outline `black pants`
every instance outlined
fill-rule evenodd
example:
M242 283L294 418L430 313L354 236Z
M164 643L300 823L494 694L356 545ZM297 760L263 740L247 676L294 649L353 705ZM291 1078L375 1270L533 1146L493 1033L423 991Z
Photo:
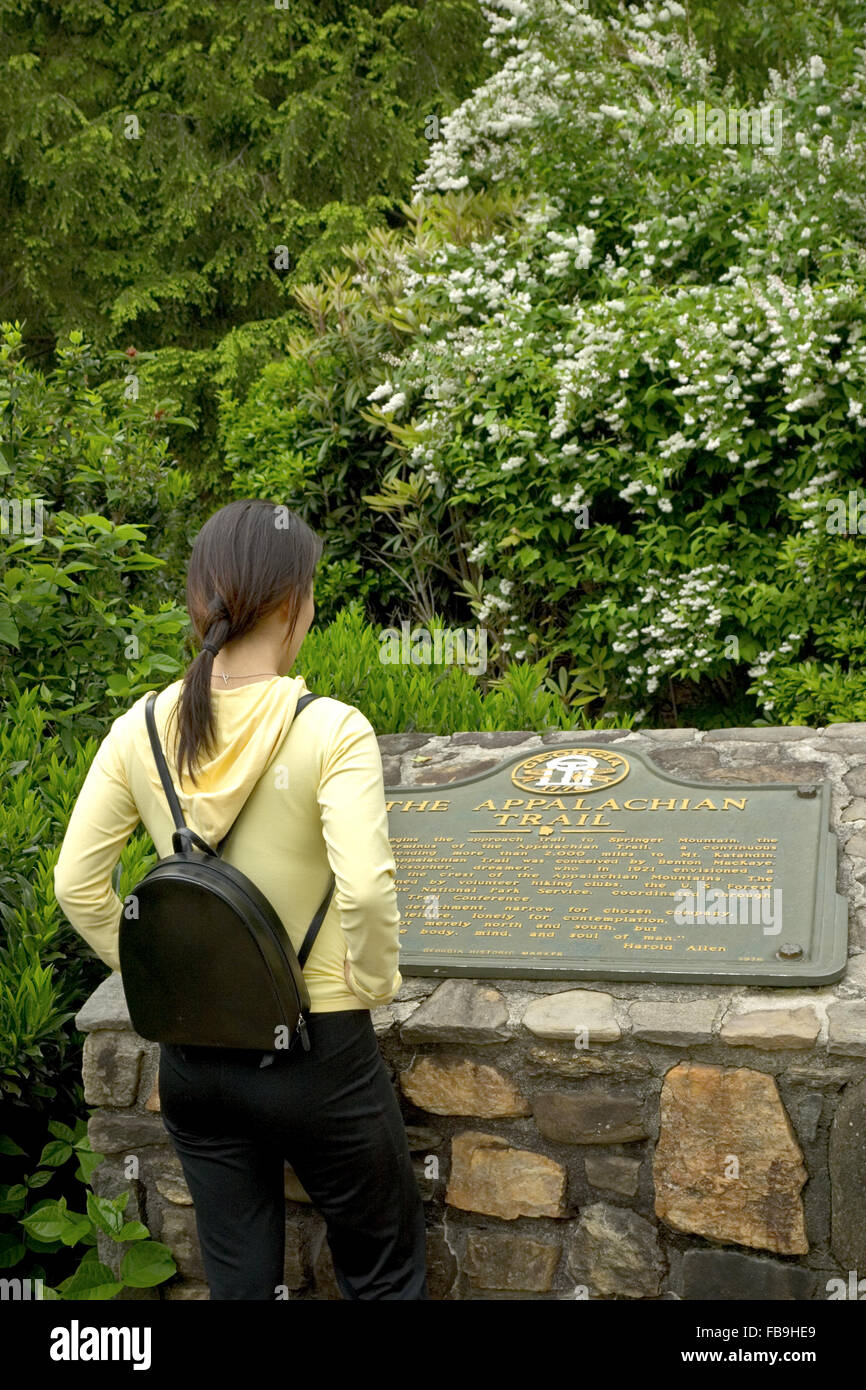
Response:
M162 1115L192 1196L201 1251L212 1300L274 1300L283 1281L285 1241L284 1160L288 1160L315 1208L324 1217L337 1283L344 1299L428 1300L424 1211L398 1102L382 1058L368 1009L309 1014L310 1051L276 1052L272 1065L261 1067L262 1054L161 1044L159 1080Z

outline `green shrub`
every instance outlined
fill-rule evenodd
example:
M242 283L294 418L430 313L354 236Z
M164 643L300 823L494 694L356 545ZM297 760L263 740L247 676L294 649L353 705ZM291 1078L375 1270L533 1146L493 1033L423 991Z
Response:
M729 62L717 78L679 3L605 6L597 13L551 0L490 0L490 51L498 69L447 120L416 186L404 233L376 234L351 249L354 277L342 272L298 293L311 327L290 349L291 364L266 368L243 401L223 402L223 430L246 487L257 487L255 419L270 444L263 486L295 490L341 563L348 522L360 570L346 573L346 598L364 598L371 621L389 624L399 615L486 627L493 675L543 653L557 688L584 692L594 716L701 725L838 718L859 698L859 657L865 648L863 531L833 532L831 510L860 485L866 397L866 230L859 210L866 157L866 61L849 5L820 4L785 31L780 18L769 20L749 58L782 54L786 64L751 92ZM741 143L727 116L745 103L776 113L767 143ZM698 137L701 105L725 117L725 138ZM752 4L718 23L727 37L742 35ZM299 362L316 367L316 388L299 385ZM707 43L708 10L701 7L698 30ZM357 493L373 512L357 515Z
M184 572L198 515L189 478L169 459L164 423L177 418L169 400L157 405L123 395L129 358L114 353L103 363L76 332L58 350L59 364L45 376L23 359L20 326L0 325L0 485L9 516L0 550L0 702L14 685L36 686L70 757L77 737L101 731L114 699L140 692L180 670L179 635L189 620L177 603L178 575ZM108 371L107 379L96 385L99 371Z
M130 1193L126 1190L113 1199L96 1195L90 1187L90 1178L105 1156L92 1152L86 1133L86 1122L80 1119L73 1128L53 1120L47 1127L53 1138L43 1146L36 1172L24 1174L21 1181L0 1186L0 1213L8 1219L0 1224L11 1228L0 1231L0 1269L18 1271L15 1277L42 1282L41 1298L55 1301L110 1300L126 1288L152 1288L176 1274L176 1266L168 1246L152 1240L145 1224L124 1219ZM31 1203L31 1193L43 1193L65 1165L77 1160L74 1178L85 1185L85 1212L70 1211L67 1196L39 1196ZM97 1246L100 1234L114 1245L126 1247L114 1270L100 1261ZM7 1135L0 1135L0 1157L26 1158L26 1152ZM84 1246L84 1252L79 1258L73 1247Z
M411 731L445 734L461 730L532 730L611 727L611 721L592 722L583 714L581 692L565 688L551 679L547 661L515 663L486 689L485 675L471 670L479 663L470 646L468 665L434 661L432 650L426 660L423 652L445 628L441 619L435 619L413 640L408 640L409 665L382 661L382 654L388 650L383 632L364 622L362 605L357 600L347 606L327 629L312 628L306 637L294 670L302 673L309 688L359 707L380 734ZM629 715L620 727L632 727ZM431 635L429 644L422 639L425 631Z
M98 0L47 7L37 0L4 5L0 87L4 138L4 208L0 247L8 312L28 320L29 335L40 348L55 335L80 327L101 345L206 349L237 324L282 314L286 278L310 278L341 257L340 247L385 218L426 155L425 125L431 114L444 115L486 69L483 17L473 0L349 0L294 0L283 6L223 1L218 7L180 0L154 14L129 5L106 7ZM289 264L275 261L282 245Z

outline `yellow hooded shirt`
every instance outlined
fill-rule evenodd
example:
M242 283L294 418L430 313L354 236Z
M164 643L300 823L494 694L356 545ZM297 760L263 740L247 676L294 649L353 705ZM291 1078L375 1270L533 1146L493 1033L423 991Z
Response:
M214 847L236 821L222 857L247 875L274 906L297 952L334 874L335 892L304 968L313 1013L376 1007L391 1002L403 981L398 967L400 914L396 902L395 863L389 839L382 764L375 732L359 709L327 696L311 701L294 720L297 701L308 691L303 676L274 677L267 681L211 691L215 725L214 749L199 762L197 786L176 774L174 713L182 682L177 681L158 694L154 707L157 730L186 823ZM174 826L151 749L145 721L146 693L111 725L94 758L72 812L54 872L55 897L71 924L112 970L119 970L118 935L123 903L112 887L112 873L131 832L143 822L160 859L171 855ZM348 955L353 989L346 985L343 965Z

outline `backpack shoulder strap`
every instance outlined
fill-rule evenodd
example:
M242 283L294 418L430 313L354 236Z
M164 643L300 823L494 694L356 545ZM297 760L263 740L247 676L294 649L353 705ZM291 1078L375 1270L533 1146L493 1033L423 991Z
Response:
M193 844L203 851L210 855L214 854L213 848L191 828L187 826L170 775L163 752L156 727L154 708L157 693L151 693L146 701L145 710L146 723L152 750L161 782L167 798L175 826L173 838L173 846L176 852L187 850Z
M154 708L157 693L151 693L146 701L145 712L147 729L156 765L169 805L176 829L185 827L185 822L178 798L170 776L156 727Z
M303 968L311 950L320 927L328 910L335 888L335 880L332 875L330 885L325 897L312 920L306 934L303 942L297 953L299 964Z

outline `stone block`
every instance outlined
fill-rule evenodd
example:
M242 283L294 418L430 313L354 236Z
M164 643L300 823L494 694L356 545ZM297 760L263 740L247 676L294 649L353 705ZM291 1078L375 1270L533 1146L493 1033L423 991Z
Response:
M567 1175L563 1166L538 1152L511 1147L507 1140L497 1135L473 1131L465 1131L454 1136L452 1143L451 1171L445 1201L452 1206L509 1220L522 1216L563 1217Z
M715 999L686 1001L673 999L668 1002L637 1001L630 1004L629 1011L633 1038L673 1046L689 1046L707 1044L713 1040L713 1027L719 1006Z
M430 741L430 735L419 733L405 733L389 734L377 736L380 752L383 756L388 755L399 756L406 752L418 749Z
M465 979L451 978L441 983L432 995L420 1005L402 1025L399 1036L407 1042L443 1041L469 1043L497 1043L511 1038L506 1001L500 991L491 985L480 985Z
M632 1197L636 1195L638 1189L640 1168L640 1160L622 1156L604 1153L596 1154L588 1153L585 1158L585 1169L587 1180L593 1187L613 1191L625 1196Z
M864 764L853 768L843 776L844 785L853 797L866 797L866 764Z
M699 781L707 772L718 768L720 759L717 749L702 745L690 745L682 747L675 746L654 749L652 755L652 763L675 776Z
M844 853L849 857L853 859L861 859L866 858L866 831L859 831L850 836L844 844Z
M598 1203L583 1208L576 1226L570 1234L568 1249L569 1268L579 1283L587 1286L592 1297L645 1299L658 1297L664 1272L664 1265L656 1228L650 1221L628 1209Z
M797 1127L799 1135L802 1141L808 1143L814 1142L823 1110L824 1097L820 1094L812 1093L802 1098L797 1108Z
M831 1246L835 1257L844 1270L857 1270L860 1277L866 1276L866 1078L848 1085L840 1098L831 1128L829 1147L829 1169L831 1189Z
M160 1118L156 1116L136 1111L116 1112L101 1110L93 1114L88 1123L88 1135L94 1152L109 1154L120 1153L133 1153L142 1146L159 1145L168 1145L170 1141Z
M454 1300L459 1271L456 1258L447 1241L443 1230L438 1227L430 1227L427 1231L427 1282L429 1298L436 1301Z
M814 1008L804 1006L796 1008L783 1007L764 1010L744 1010L727 1016L720 1030L720 1040L732 1046L748 1046L770 1050L779 1049L800 1049L814 1047L820 1031L820 1020Z
M682 1299L711 1302L722 1301L771 1301L808 1300L814 1296L816 1277L813 1271L782 1262L734 1251L694 1249L685 1252L682 1264Z
M866 1001L856 1000L836 1003L829 1006L827 1011L829 1027L828 1038L828 1052L862 1057L866 1056Z
M609 993L587 989L570 989L543 996L532 1002L525 1011L522 1021L524 1027L536 1036L554 1040L567 1040L573 1043L581 1036L586 1036L589 1043L614 1042L621 1038L621 1029L614 1015L614 999Z
M598 1085L575 1091L548 1091L534 1096L531 1101L534 1118L540 1133L547 1139L566 1144L616 1144L646 1139L649 1133L643 1119L642 1104L639 1098L614 1091L607 1091Z
M175 1205L186 1206L192 1206L193 1200L184 1178L166 1177L156 1177L155 1182L156 1189L165 1200Z
M283 1282L290 1292L295 1292L305 1287L308 1278L305 1259L304 1240L301 1224L295 1215L287 1212L285 1227L285 1250Z
M531 1114L531 1109L525 1098L509 1078L494 1067L477 1063L468 1058L431 1056L419 1059L407 1070L401 1073L400 1082L404 1095L416 1106L435 1114L476 1116L481 1118L510 1117Z
M655 1213L675 1230L789 1255L808 1253L801 1191L808 1176L799 1146L772 1076L746 1068L730 1069L688 1062L672 1067L665 1077L661 1098L661 1129L654 1155Z
M603 1053L598 1055L583 1049L567 1052L553 1048L531 1047L523 1067L529 1075L537 1075L549 1072L565 1078L577 1079L595 1076L609 1076L621 1079L641 1078L653 1073L651 1061L633 1053L627 1056Z
M86 1033L98 1029L133 1030L123 988L120 972L112 972L89 997L75 1017L75 1025L78 1030Z
M551 1289L562 1248L559 1242L553 1243L514 1233L479 1231L470 1231L467 1236L463 1268L471 1284L477 1288L503 1290L520 1290L532 1292L546 1292Z
M135 1033L113 1029L101 1029L88 1034L83 1045L82 1068L85 1102L91 1106L125 1107L133 1104L137 1095L146 1043Z
M184 1279L206 1282L196 1227L194 1210L190 1207L182 1207L170 1204L161 1204L160 1239L171 1251L180 1273Z
M152 1113L161 1113L161 1105L159 1093L158 1078L158 1073L155 1078L150 1092L145 1102L145 1111Z

